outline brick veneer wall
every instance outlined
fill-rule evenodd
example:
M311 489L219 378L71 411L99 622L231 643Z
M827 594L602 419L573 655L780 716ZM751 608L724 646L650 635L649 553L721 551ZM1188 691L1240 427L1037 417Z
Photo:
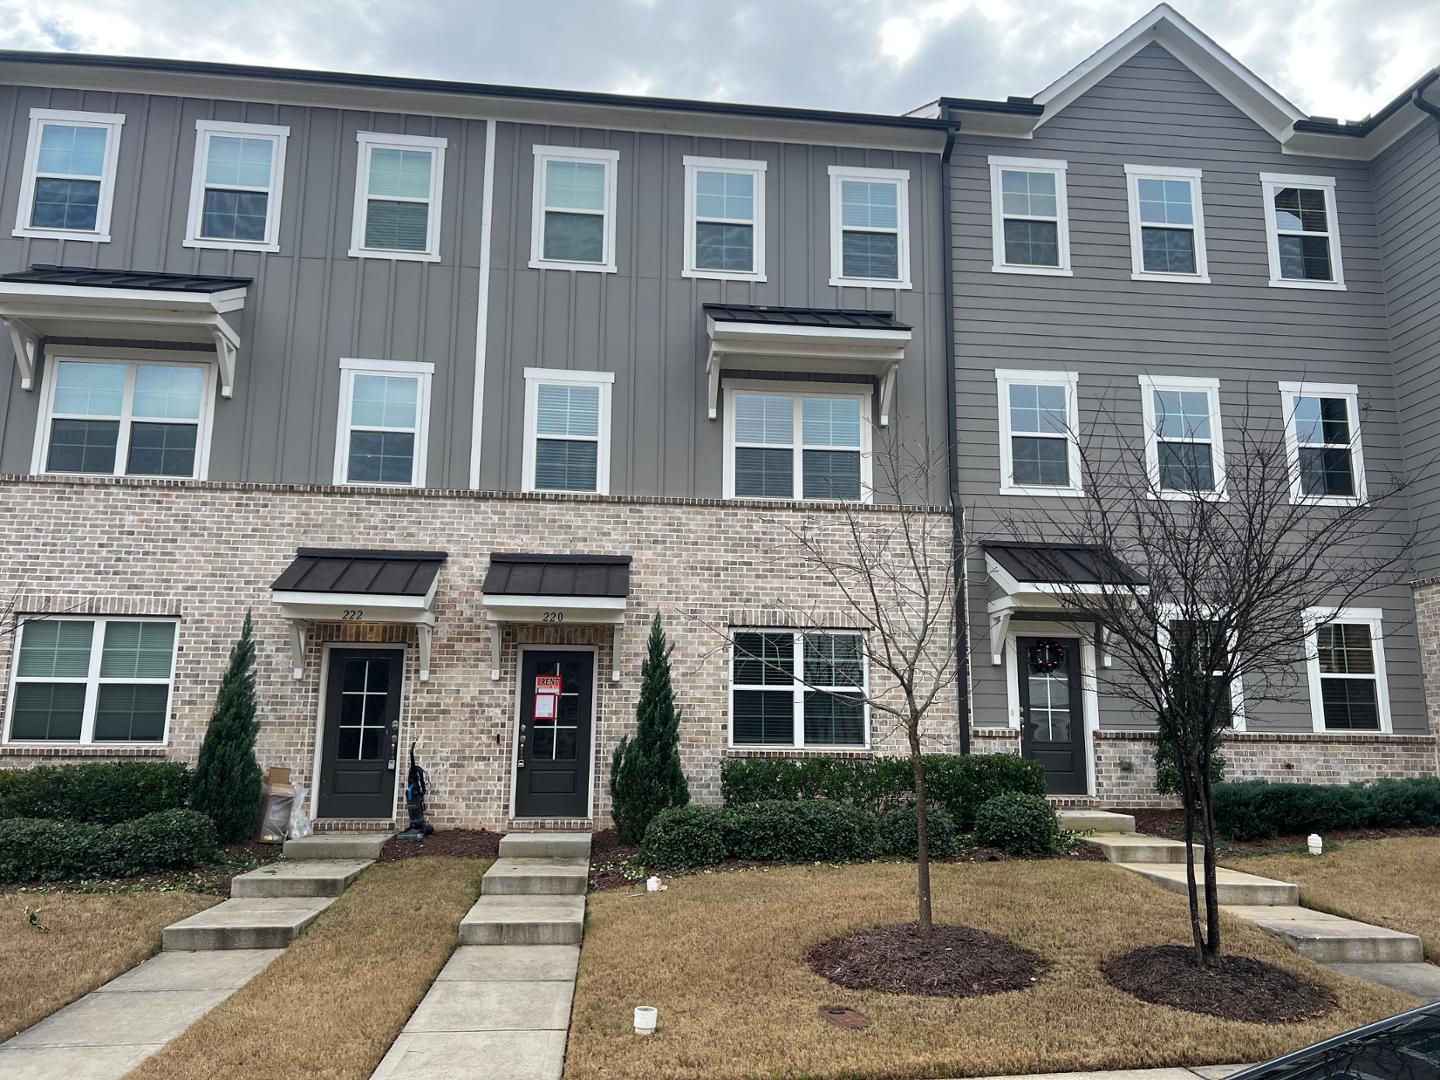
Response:
M517 649L522 644L594 645L599 675L594 768L595 818L607 819L608 757L621 734L631 729L649 618L659 609L674 644L674 680L683 717L682 758L696 801L716 802L728 728L728 670L720 631L728 625L783 625L798 611L836 626L860 626L831 585L799 560L782 526L840 519L837 506L507 494L196 482L0 477L0 519L5 557L0 564L0 597L19 595L18 612L179 615L179 647L166 755L194 761L230 647L247 608L256 618L261 765L287 766L308 786L313 773L321 660L325 644L338 641L397 642L407 646L401 749L416 737L432 781L431 818L440 825L506 826L516 707ZM413 628L374 624L322 624L308 638L304 679L292 679L288 626L269 597L269 587L301 546L446 550L450 557L441 574L429 681L420 683ZM490 628L481 603L481 584L491 551L629 553L634 561L618 683L612 683L610 629L581 626L518 626L506 631L500 681L490 681ZM155 749L127 750L2 747L0 766L157 753ZM954 752L957 740L955 697L946 693L924 733L927 751ZM877 714L872 720L872 746L877 753L904 752L904 735ZM895 523L893 508L862 508L861 527L879 529ZM948 547L935 553L939 567L948 557L949 523L937 513L933 536ZM0 649L0 686L8 687L11 649Z

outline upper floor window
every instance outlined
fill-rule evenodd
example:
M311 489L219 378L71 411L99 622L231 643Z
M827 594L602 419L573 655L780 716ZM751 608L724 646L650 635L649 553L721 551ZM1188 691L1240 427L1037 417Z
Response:
M354 213L350 255L354 257L375 257L420 261L439 261L441 189L447 141L442 138L362 132L357 132L358 150Z
M1335 178L1262 173L1260 177L1264 196L1271 286L1340 289L1345 288L1335 198Z
M120 358L121 350L73 347L55 351L46 377L33 472L195 478L207 475L214 365L174 360L159 362Z
M1382 612L1378 609L1347 608L1336 612L1313 608L1306 612L1309 633L1306 653L1313 726L1315 731L1392 731L1384 654Z
M1078 439L1077 374L1060 372L1000 370L996 372L1000 407L1000 428L1001 494L1075 495L1082 494L1081 467Z
M801 391L785 392L785 387L740 383L727 387L725 497L732 498L836 500L868 500L870 496L870 399L868 394Z
M1218 379L1141 375L1140 381L1145 432L1145 451L1151 489L1163 497L1189 497L1202 494L1224 494L1224 461Z
M361 485L422 487L425 483L429 403L433 364L422 362L354 359L342 359L339 423L334 482Z
M1361 503L1365 497L1365 482L1358 407L1358 386L1345 384L1281 383L1280 387L1291 478L1292 499L1342 505Z
M992 204L993 269L1002 272L1071 275L1065 161L990 156L989 160Z
M6 742L111 743L161 743L165 738L169 710L177 625L174 620L94 619L59 616L22 617L12 671Z
M1132 258L1132 278L1139 279L1209 282L1206 258L1200 170L1126 164Z
M831 286L910 288L908 200L909 171L841 166L829 167L831 219Z
M766 162L744 161L686 156L683 160L686 186L686 220L684 276L757 281L765 281L764 251L765 237L764 227Z
M853 631L808 631L735 629L732 638L732 672L731 745L862 748L868 745L867 666L863 635Z
M197 119L195 155L185 247L196 247L277 251L286 144L289 128Z
M14 235L108 242L121 128L125 119L123 115L33 109Z
M614 150L542 146L533 146L534 160L533 216L530 267L609 272L616 272L616 174L619 154Z
M608 494L613 373L527 368L525 372L525 429L522 459L522 490Z

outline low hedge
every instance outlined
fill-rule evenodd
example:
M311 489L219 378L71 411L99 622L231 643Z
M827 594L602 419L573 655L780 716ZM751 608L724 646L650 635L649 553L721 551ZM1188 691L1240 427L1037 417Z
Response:
M975 837L979 844L1000 849L1008 854L1027 856L1059 854L1061 847L1061 831L1056 813L1043 796L1021 793L1006 793L990 799L981 806L976 817Z
M712 806L688 805L663 810L653 817L645 832L639 854L640 862L648 868L660 870L678 870L713 865L728 857L723 810Z
M725 841L730 857L749 860L792 862L845 861L872 857L878 850L877 820L873 813L849 804L820 799L802 800L767 800L745 804L729 809L724 816Z
M1341 785L1320 785L1253 780L1218 784L1213 789L1213 810L1216 829L1222 835L1237 841L1268 839L1275 836L1360 828L1440 827L1440 778L1388 779L1363 784Z
M879 821L879 847L883 854L915 859L918 853L916 805L912 802L893 806L882 814ZM955 854L960 848L960 836L952 815L942 805L927 806L927 833L931 858L944 858Z
M51 819L108 825L186 806L192 776L189 768L182 763L141 761L75 764L0 771L0 819L17 818Z
M913 800L913 769L908 757L885 756L861 760L823 757L734 759L724 762L721 775L722 797L727 808L765 800L823 799L852 805L876 813ZM1044 796L1043 767L1036 762L1007 754L985 755L925 755L927 786L931 804L945 807L963 832L972 828L978 807L996 795L1012 792Z
M11 818L0 820L0 882L51 881L123 877L197 865L213 854L216 846L215 827L207 816L184 809L169 809L108 826L91 823L51 819Z

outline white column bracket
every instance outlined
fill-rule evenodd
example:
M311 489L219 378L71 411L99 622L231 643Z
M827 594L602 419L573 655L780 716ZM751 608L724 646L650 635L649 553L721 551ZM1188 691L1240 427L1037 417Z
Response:
M898 364L891 364L881 377L880 382L880 394L879 427L889 427L891 413L893 409L898 372Z
M233 392L239 341L238 336L225 320L217 316L211 327L211 334L215 346L219 370L220 393L223 398L232 398Z
M39 335L35 329L21 320L9 318L7 324L21 379L21 387L24 391L33 389L39 344Z
M990 640L991 662L993 666L1002 666L1010 622L1017 605L1008 598L992 602L989 608Z
M298 620L291 620L289 633L292 656L292 676L294 680L302 680L304 676L307 630L306 622Z
M430 672L432 637L433 627L423 622L416 625L419 659L419 681L424 682L428 681Z
M501 659L503 644L504 624L498 621L491 621L491 664L490 677L491 681L499 681L501 677Z
M611 681L617 683L621 681L620 657L623 627L623 623L617 622L612 626L612 664Z

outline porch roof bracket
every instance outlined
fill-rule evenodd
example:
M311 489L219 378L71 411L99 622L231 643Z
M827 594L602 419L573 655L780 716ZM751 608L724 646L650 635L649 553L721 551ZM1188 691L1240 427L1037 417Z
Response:
M888 427L893 408L898 370L898 365L892 365L883 374L880 381L880 403L879 426Z
M217 315L210 329L215 347L218 364L221 397L228 399L233 397L233 393L237 358L240 340L236 332L223 317Z
M416 626L419 660L419 680L423 682L428 681L430 673L431 652L433 628L430 624L419 622Z
M501 658L503 646L504 623L491 618L491 660L490 677L491 681L499 681L501 677Z
M21 378L21 389L32 390L40 336L34 328L24 321L12 318L6 321Z
M620 663L620 656L623 627L623 623L617 622L612 626L612 662L611 681L617 683L621 680Z
M292 676L294 680L303 680L304 674L306 649L307 623L301 619L291 619L289 633L292 658Z
M988 608L990 631L991 662L995 667L1003 664L1005 645L1012 616L1018 605L1008 597L991 602Z

